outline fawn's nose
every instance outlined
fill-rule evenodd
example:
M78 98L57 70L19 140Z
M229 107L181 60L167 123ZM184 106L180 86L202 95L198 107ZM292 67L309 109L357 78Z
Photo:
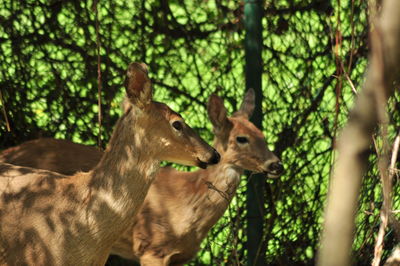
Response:
M276 162L271 164L270 163L269 170L273 173L279 175L280 175L284 172L284 168L281 162Z
M213 154L209 162L209 164L215 164L219 163L220 159L220 155L214 148Z
M274 178L278 177L283 174L284 170L284 168L282 164L279 160L275 161L271 161L266 163L266 169L265 173L266 173L268 177Z

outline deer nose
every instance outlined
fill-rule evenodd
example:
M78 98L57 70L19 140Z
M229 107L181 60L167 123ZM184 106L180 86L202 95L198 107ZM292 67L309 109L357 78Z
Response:
M275 175L280 175L284 172L284 168L281 162L279 160L278 162L274 162L269 165L268 167L268 171Z
M215 164L219 163L220 159L220 155L214 148L213 154L209 162L209 164Z

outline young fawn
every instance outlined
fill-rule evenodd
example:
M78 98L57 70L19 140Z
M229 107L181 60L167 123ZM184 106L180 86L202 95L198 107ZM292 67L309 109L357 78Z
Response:
M187 126L180 115L174 112L167 105L152 101L152 87L145 64L133 63L128 66L125 87L129 103L123 115L117 123L107 148L97 165L89 158L79 157L60 158L59 164L64 165L67 159L72 167L74 162L80 165L82 159L93 163L94 169L86 173L80 172L70 176L63 175L48 171L16 166L4 163L0 163L0 264L13 265L104 265L113 244L126 229L132 226L135 215L141 206L161 160L165 160L188 165L204 167L219 162L219 154ZM31 158L46 158L46 154L31 154ZM59 148L58 153L65 152Z

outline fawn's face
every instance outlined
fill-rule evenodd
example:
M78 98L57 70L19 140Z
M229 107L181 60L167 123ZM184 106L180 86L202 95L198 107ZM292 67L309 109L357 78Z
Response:
M147 136L154 145L152 145L152 153L157 159L192 166L198 166L205 169L208 164L215 164L219 162L220 157L216 150L210 146L203 140L188 126L180 115L172 110L165 104L152 101L152 88L150 80L147 75L147 70L145 66L137 63L131 63L128 69L127 76L125 83L127 95L130 103L138 108L140 113L141 119L137 120L145 131L142 135Z
M242 116L228 118L232 124L227 143L227 147L224 153L238 166L246 170L265 174L269 177L274 178L278 177L282 174L283 168L277 156L269 150L266 144L264 135L255 125Z
M268 177L275 178L279 176L283 173L283 167L278 157L271 152L267 147L263 133L252 123L248 119L251 115L254 109L254 94L253 90L249 90L246 94L241 107L233 116L228 118L222 99L215 95L210 96L208 108L209 116L213 125L214 129L216 143L219 147L224 161L228 161L243 169L259 173L265 173Z

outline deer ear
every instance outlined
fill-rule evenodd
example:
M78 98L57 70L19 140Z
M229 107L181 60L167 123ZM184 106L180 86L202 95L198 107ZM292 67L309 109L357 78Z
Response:
M253 88L249 88L244 97L243 101L238 111L236 112L235 112L234 116L239 116L241 115L247 117L248 120L252 115L255 107L255 93Z
M134 105L138 106L139 108L143 108L151 102L152 98L152 85L150 80L148 76L147 66L143 63L138 63L134 62L129 65L127 71L125 82L125 87L128 99Z
M233 126L232 122L228 119L227 115L227 111L225 107L222 99L215 94L212 94L209 99L207 108L209 117L213 125L213 129L214 133L222 142L225 148L229 138L229 134Z
M214 93L210 96L207 107L208 113L208 114L212 123L214 127L215 128L222 129L229 121L227 117L227 112L222 99Z

